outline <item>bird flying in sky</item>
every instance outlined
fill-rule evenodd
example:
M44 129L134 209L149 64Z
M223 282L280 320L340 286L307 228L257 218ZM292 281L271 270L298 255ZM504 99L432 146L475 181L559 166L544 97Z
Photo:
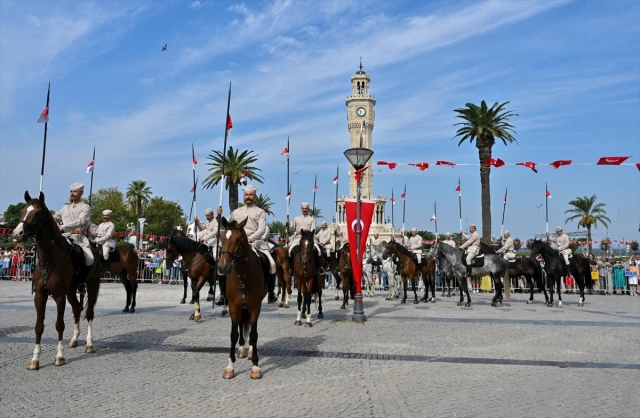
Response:
M165 44L162 49L161 51L166 51L167 49L168 44Z

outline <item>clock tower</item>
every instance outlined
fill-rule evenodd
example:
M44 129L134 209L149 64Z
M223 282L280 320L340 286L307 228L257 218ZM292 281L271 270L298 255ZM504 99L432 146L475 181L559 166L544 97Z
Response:
M362 61L360 62L359 69L351 78L352 94L346 97L347 115L347 125L349 133L349 148L356 148L360 147L373 149L372 132L375 125L375 110L376 98L370 94L370 77L363 69ZM363 174L361 182L361 199L366 200L374 200L376 205L367 242L374 233L378 233L381 240L388 242L394 235L398 233L387 219L386 212L386 197L373 195L373 168L369 168ZM339 248L342 241L347 236L345 203L345 199L355 199L357 194L357 184L354 178L354 170L351 166L349 170L349 196L339 196L336 205L337 212L334 227L342 232L341 238L336 238L335 248ZM368 164L374 164L371 160Z

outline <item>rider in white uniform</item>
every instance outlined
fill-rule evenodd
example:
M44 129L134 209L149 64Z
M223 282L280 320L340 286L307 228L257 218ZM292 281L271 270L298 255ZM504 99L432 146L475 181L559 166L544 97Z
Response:
M218 223L214 216L214 211L210 208L205 209L205 216L208 222L203 224L198 218L197 215L194 218L195 226L198 230L204 232L197 238L200 242L204 243L210 247L210 252L213 259L216 261L217 257L218 235L217 237L218 229Z
M504 239L505 237L504 245L496 252L499 254L503 254L503 258L508 261L514 260L516 256L514 248L514 244L513 240L510 236L510 233L507 229L504 233Z
M419 266L421 263L422 258L423 242L423 238L417 234L417 228L412 228L411 231L412 235L408 242L408 249L414 254Z
M112 211L107 209L102 211L103 217L103 221L97 228L95 235L95 239L91 242L102 246L102 253L106 272L110 272L109 255L110 251L116 248L116 244L113 238L115 230L115 225L109 220L112 213Z
M556 237L551 237L547 231L547 236L551 242L555 242L557 245L557 251L561 254L564 259L566 265L569 266L569 255L573 252L569 247L570 241L568 236L563 232L562 228L558 226L556 229Z
M480 237L476 231L476 227L473 223L469 227L470 236L466 235L462 230L460 232L463 238L467 240L458 248L463 249L467 249L466 253L467 271L467 276L470 278L473 261L479 252L480 246Z

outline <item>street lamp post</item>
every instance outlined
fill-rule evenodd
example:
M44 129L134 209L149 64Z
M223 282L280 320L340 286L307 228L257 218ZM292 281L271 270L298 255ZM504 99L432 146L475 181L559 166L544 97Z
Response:
M343 152L345 156L356 171L363 169L372 156L374 152L370 149L362 147L362 137L359 148L351 148ZM361 178L357 180L356 207L356 224L355 228L356 240L356 261L362 265L362 261L360 251L360 246L362 229L360 221L361 219ZM361 292L361 283L362 277L359 277L356 283L360 283L360 286L357 286L356 293L354 296L354 309L352 319L355 322L365 322L366 318L363 307L363 296Z
M139 246L138 250L140 250L142 249L144 245L143 242L143 233L144 227L146 220L145 218L138 218L139 226L139 230L140 236L138 242L139 240Z

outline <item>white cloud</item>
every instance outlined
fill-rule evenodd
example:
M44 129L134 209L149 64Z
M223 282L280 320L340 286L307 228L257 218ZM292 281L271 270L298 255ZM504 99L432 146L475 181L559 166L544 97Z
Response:
M190 3L189 7L195 9L197 9L201 7L202 5L200 1L198 0L196 0L191 3Z

